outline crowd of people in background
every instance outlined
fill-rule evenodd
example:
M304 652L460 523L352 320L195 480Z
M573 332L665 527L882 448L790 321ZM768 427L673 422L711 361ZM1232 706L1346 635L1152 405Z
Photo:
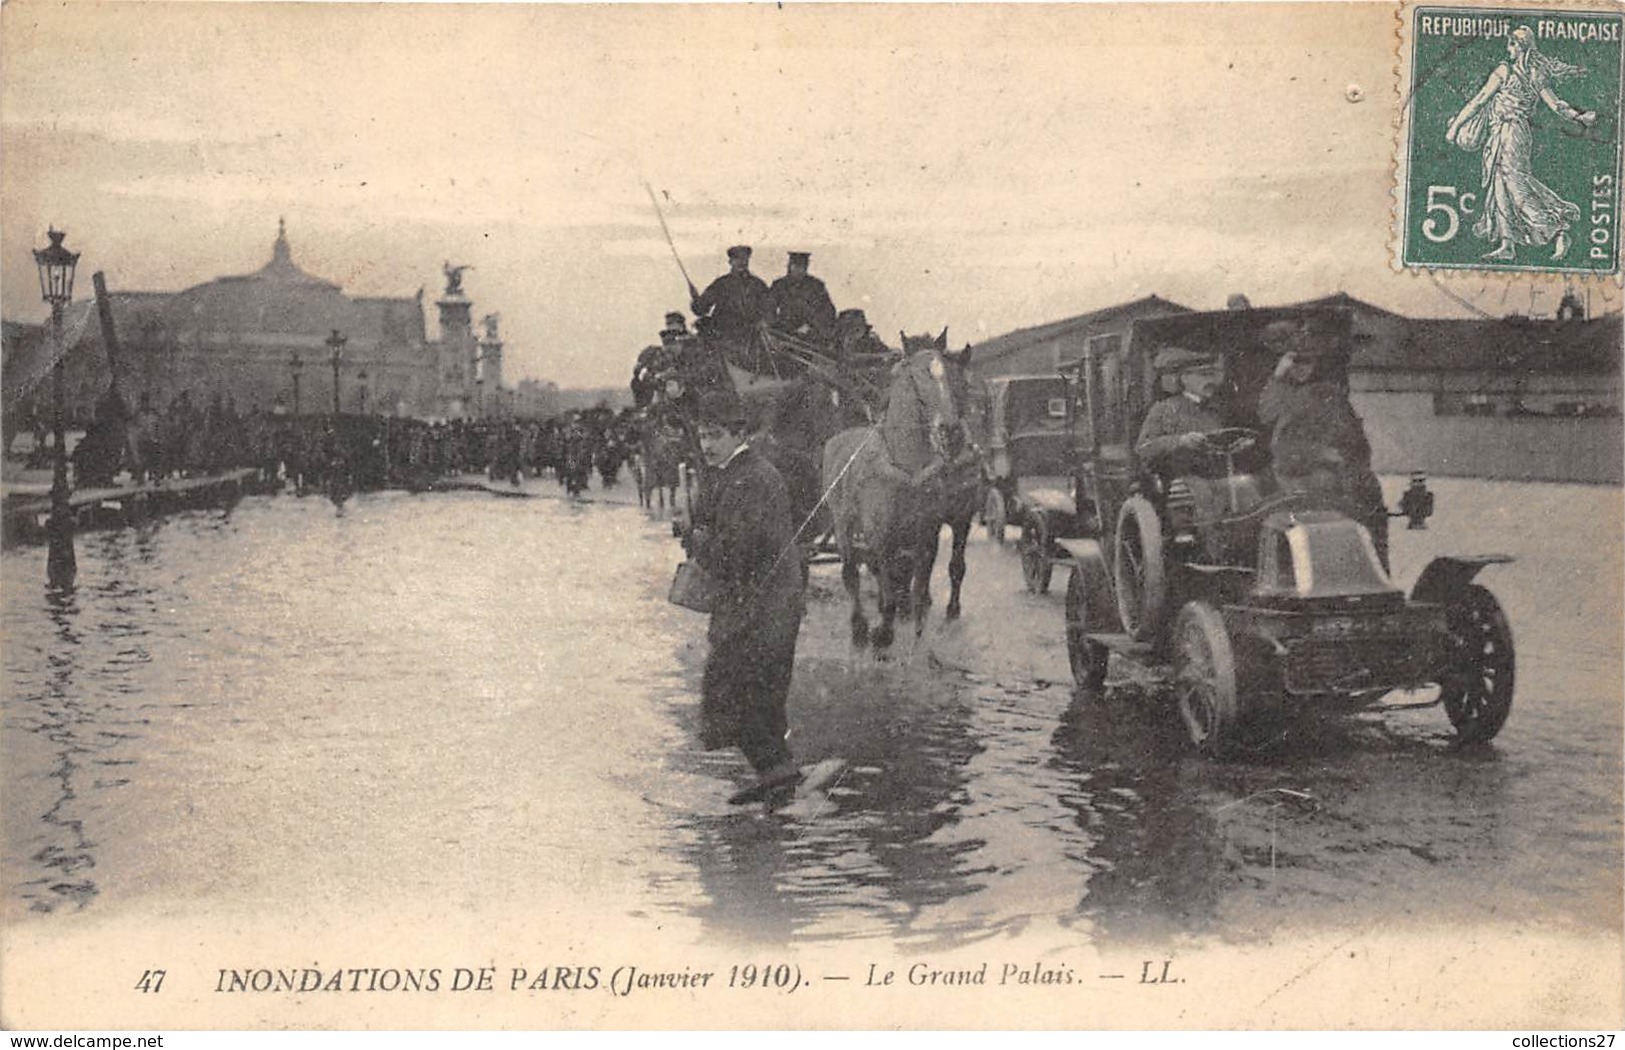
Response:
M635 412L600 406L546 419L459 419L439 421L372 415L287 415L255 410L240 414L230 396L214 395L205 406L184 390L159 411L144 394L132 412L116 391L109 390L99 401L82 437L70 448L73 488L155 483L246 468L258 471L262 483L283 483L297 491L321 490L424 489L447 477L472 473L517 485L523 478L552 477L574 494L586 490L594 473L602 486L615 485L638 448L639 432ZM47 429L36 424L26 467L48 469L54 454Z

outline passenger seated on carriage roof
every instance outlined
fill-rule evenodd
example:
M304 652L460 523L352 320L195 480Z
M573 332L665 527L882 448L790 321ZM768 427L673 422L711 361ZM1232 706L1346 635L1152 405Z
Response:
M692 298L691 307L702 329L725 339L744 340L767 315L769 289L764 282L748 270L752 248L741 245L728 248L729 272L715 279L704 292Z
M1153 367L1159 376L1177 376L1180 391L1155 403L1145 417L1136 442L1136 453L1145 469L1165 475L1197 474L1212 461L1203 451L1204 436L1225 428L1226 422L1215 400L1225 381L1224 362L1218 355L1179 347L1164 347L1153 358Z
M837 313L823 281L809 274L810 252L789 252L788 256L787 273L774 281L769 291L769 320L774 327L788 333L805 337L821 344L828 344L834 336Z

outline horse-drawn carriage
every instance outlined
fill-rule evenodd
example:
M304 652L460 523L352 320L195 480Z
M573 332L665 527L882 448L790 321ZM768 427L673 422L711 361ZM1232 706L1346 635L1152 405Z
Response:
M659 462L698 462L693 417L700 396L710 390L727 390L738 397L759 431L754 443L784 476L798 523L807 522L802 535L809 540L822 533L820 464L824 443L842 429L874 420L883 409L891 371L901 358L893 352L819 345L763 324L742 340L718 338L703 331L674 340L668 353L660 356L644 382L650 393L645 409L646 431L657 434Z
M1109 655L1171 669L1177 708L1195 747L1210 755L1223 754L1253 716L1294 701L1319 709L1340 710L1442 705L1461 741L1486 742L1504 725L1512 699L1514 660L1510 628L1495 598L1473 578L1504 555L1434 558L1407 594L1389 578L1367 530L1334 501L1278 485L1269 470L1268 435L1259 417L1258 399L1279 358L1263 338L1269 323L1287 319L1336 344L1332 375L1345 368L1353 337L1347 311L1251 310L1187 314L1136 322L1126 341L1087 355L1069 372L1073 499L1054 513L1032 507L1024 519L1024 540L1045 569L1057 559L1072 564L1066 597L1066 639L1074 678L1086 692L1104 687ZM1223 400L1231 428L1208 436L1203 469L1174 477L1152 471L1135 453L1136 435L1160 388L1151 360L1158 349L1179 345L1218 352L1227 365ZM1432 691L1432 696L1402 704L1382 704L1395 690Z
M786 482L800 544L810 550L830 535L852 600L853 642L883 647L892 641L892 621L899 611L912 612L918 636L929 601L929 580L943 524L953 529L948 616L958 615L966 540L981 500L983 467L966 412L980 400L972 397L966 367L970 353L948 354L946 329L939 336L903 337L903 353L842 345L822 348L762 325L745 344L690 336L675 341L661 371L650 370L638 382L653 393L644 411L665 429L684 432L686 444L696 449L697 403L706 392L723 388L739 398L753 424L752 445L774 464ZM882 625L871 635L861 609L858 584L859 565L868 565L878 582Z

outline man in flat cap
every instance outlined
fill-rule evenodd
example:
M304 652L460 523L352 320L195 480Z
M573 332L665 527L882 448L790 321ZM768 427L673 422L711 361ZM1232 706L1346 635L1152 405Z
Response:
M700 448L707 467L686 542L692 556L712 579L717 588L708 629L709 649L702 682L701 725L702 746L709 750L738 746L756 773L756 781L729 799L733 805L784 797L802 777L787 745L787 699L803 606L805 570L785 481L769 461L749 446L744 409L732 391L710 391L699 397L697 414Z
M1208 458L1203 453L1206 435L1225 428L1225 420L1215 399L1225 380L1224 363L1216 354L1173 346L1160 349L1153 358L1153 369L1161 376L1178 378L1179 392L1155 403L1147 413L1136 442L1136 453L1147 469L1164 474L1197 474Z
M730 342L745 342L759 323L766 318L768 307L768 286L749 271L751 247L741 245L728 248L729 272L715 279L704 292L692 297L691 306L702 331Z
M775 281L769 291L769 321L776 329L808 339L821 345L828 345L833 338L837 313L824 282L809 274L810 252L789 252L788 256L787 273Z

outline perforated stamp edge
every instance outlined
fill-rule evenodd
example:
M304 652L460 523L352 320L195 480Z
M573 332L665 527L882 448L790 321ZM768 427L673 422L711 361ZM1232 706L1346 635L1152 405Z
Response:
M1625 15L1625 7L1618 3L1577 0L1551 4L1536 0L1495 0L1458 4L1433 0L1407 0L1394 7L1395 20L1393 150L1390 160L1391 213L1389 235L1389 263L1393 270L1435 282L1468 279L1481 283L1486 279L1527 280L1544 276L1575 282L1598 282L1625 288L1625 272L1621 268L1621 181L1625 174L1625 152L1622 148L1621 118L1625 108L1625 53L1621 59L1621 86L1615 97L1616 111L1608 117L1614 131L1612 179L1613 190L1611 231L1612 257L1608 268L1496 263L1431 263L1406 260L1406 239L1410 192L1410 138L1415 117L1415 25L1419 9L1445 9L1502 18L1517 15L1539 17L1567 13L1590 15Z

